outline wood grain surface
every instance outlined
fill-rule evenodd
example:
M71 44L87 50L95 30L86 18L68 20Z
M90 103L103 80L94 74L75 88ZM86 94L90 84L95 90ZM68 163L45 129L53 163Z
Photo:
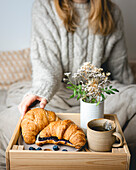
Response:
M110 119L115 121L117 127L117 131L121 133L124 139L124 143L123 147L119 148L117 148L116 152L113 148L111 152L91 152L87 151L77 152L62 152L56 151L58 152L40 151L18 150L12 150L13 145L16 145L17 143L18 138L20 134L20 126L21 118L19 121L9 144L6 151L6 156L7 170L39 170L45 170L43 169L50 170L77 170L75 169L82 170L90 170L88 169L97 170L128 170L129 168L130 159L130 155L127 144L120 126L116 115L115 114L113 115L109 114L104 116L106 117L104 118ZM80 114L76 113L57 113L58 116L62 119L70 119L74 121L77 125L80 125Z

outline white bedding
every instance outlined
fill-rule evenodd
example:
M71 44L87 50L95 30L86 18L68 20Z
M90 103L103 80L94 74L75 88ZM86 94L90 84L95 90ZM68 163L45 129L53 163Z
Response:
M135 152L132 154L136 156L136 137L135 133L136 125L136 114L135 116L136 110L136 85L131 85L127 86L120 84L115 81L113 83L113 87L118 88L120 92L114 95L108 97L105 102L105 113L116 114L117 114L118 117L121 125L123 127L127 121L131 120L126 127L124 133L130 147L130 150ZM18 120L20 116L20 114L17 107L25 93L26 93L31 86L31 82L23 82L21 83L17 83L11 86L11 87L7 93L5 92L0 93L0 109L1 107L0 114L0 170L4 169L5 167L5 150L11 137ZM63 84L60 89L53 98L50 102L46 107L46 109L51 110L57 112L75 112L75 113L79 112L79 101L76 101L76 99L70 99L69 101L69 96L70 96L72 92L67 89L66 89ZM61 99L65 97L65 101ZM135 160L134 157L131 159Z
M6 108L6 101L7 91L5 90L0 90L0 112Z

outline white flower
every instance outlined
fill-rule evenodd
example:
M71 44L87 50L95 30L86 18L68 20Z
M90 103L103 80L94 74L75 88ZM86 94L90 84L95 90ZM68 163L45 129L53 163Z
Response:
M109 71L107 74L106 72L106 76L110 76L111 74Z
M103 72L103 68L102 68L97 69L101 72L102 70Z
M105 73L104 72L102 74L105 78Z
M85 68L81 68L79 71L79 73L82 72L86 71L85 70Z
M88 96L92 96L93 93L90 92L86 95Z
M63 79L64 82L68 81L68 79L64 78Z
M69 73L64 73L64 76L65 74L68 78L71 74L71 72L67 72Z
M80 76L80 74L78 73L73 73L75 74L71 77L74 78L79 78Z
M85 66L86 66L92 63L90 62L86 62L82 65Z
M98 68L91 64L91 62L85 62L77 71L72 77L75 81L75 84L79 85L80 83L82 87L82 89L85 93L86 91L87 98L85 98L87 102L88 101L92 98L95 98L98 102L100 98L101 100L101 94L102 90L100 90L106 87L106 86L108 87L110 83L109 79L108 81L108 76L110 76L110 74L109 72L105 74L102 68ZM69 77L71 73L65 73L65 74L67 77L67 79L62 79L65 81L71 80L70 79L70 77Z
M81 84L84 85L83 82L84 81L80 81Z

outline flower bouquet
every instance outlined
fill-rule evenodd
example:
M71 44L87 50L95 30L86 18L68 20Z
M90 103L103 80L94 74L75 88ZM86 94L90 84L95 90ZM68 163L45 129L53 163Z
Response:
M93 65L89 62L85 62L72 77L72 80L70 77L71 73L65 73L66 78L62 79L66 82L67 82L68 86L67 88L73 91L73 95L69 98L77 97L77 100L81 99L80 102L81 105L80 106L81 123L82 123L82 119L87 119L85 122L84 127L86 127L86 122L90 121L90 120L95 118L99 118L103 117L104 113L104 100L106 99L107 95L116 94L114 93L119 92L118 90L114 88L110 85L111 83L109 79L110 74L109 72L105 73L104 73L102 68L98 68ZM88 119L89 117L89 121Z

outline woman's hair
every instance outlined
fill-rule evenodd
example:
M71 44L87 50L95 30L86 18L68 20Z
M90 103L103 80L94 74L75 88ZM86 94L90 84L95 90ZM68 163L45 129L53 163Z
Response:
M92 28L92 29L95 35L96 34L107 35L113 32L115 28L115 26L111 11L113 5L115 5L110 1L112 0L88 0L91 4L90 12L88 17L89 27ZM75 11L73 5L72 0L54 0L57 12L59 16L62 20L67 31L70 32L74 33L77 27L78 27L78 23L79 19L78 16Z

